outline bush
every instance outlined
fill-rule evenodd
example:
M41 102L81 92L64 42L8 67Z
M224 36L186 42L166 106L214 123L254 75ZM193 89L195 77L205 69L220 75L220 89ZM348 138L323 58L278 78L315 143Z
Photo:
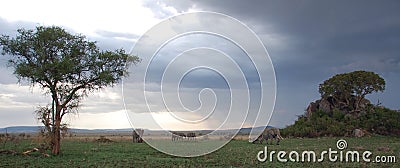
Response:
M282 135L288 137L308 137L331 136L346 136L351 135L353 130L357 128L361 128L370 132L370 133L382 135L400 136L400 116L400 112L386 108L380 107L372 107L365 111L355 114L345 113L338 110L334 110L329 113L319 110L315 112L308 118L302 115L296 120L294 124L287 127L281 130Z

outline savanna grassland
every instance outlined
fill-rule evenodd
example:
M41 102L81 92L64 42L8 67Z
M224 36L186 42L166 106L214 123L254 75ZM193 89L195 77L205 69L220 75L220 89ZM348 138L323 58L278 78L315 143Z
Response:
M301 162L292 162L282 163L277 161L276 154L272 162L261 162L257 160L257 155L259 151L264 150L265 144L252 144L244 140L234 140L215 152L204 156L191 158L184 158L171 156L160 152L154 149L145 143L133 143L127 138L116 138L111 142L106 143L96 142L91 139L67 138L62 141L61 154L57 156L44 157L40 152L32 152L27 156L20 153L38 146L33 140L26 139L18 142L8 142L1 144L0 150L14 150L19 153L13 154L0 153L0 167L379 167L399 167L400 151L400 137L371 136L372 137L354 138L347 137L341 138L332 137L316 138L288 138L283 140L280 145L268 145L268 151L287 151L285 152L296 151L300 152L314 150L319 158L319 153L328 149L337 150L336 143L338 139L346 139L348 146L342 151L352 150L356 150L361 153L367 150L372 152L371 161L376 156L380 155L385 156L396 156L396 163L368 163L361 161L358 163L334 162L330 162L326 154L324 161L319 163Z

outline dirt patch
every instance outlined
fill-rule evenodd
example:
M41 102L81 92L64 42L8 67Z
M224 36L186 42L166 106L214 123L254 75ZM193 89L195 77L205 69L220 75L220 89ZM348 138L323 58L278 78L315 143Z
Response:
M100 138L95 140L95 142L106 143L108 143L115 142L103 136L100 136Z
M377 147L379 148L376 150L381 151L387 152L390 151L390 148L388 147Z

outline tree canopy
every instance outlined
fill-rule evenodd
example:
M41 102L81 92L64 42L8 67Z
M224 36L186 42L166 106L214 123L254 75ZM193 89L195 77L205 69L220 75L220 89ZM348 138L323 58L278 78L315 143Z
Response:
M384 91L385 87L385 80L377 74L373 72L363 71L356 71L348 73L338 74L330 78L319 85L319 92L323 98L329 97L333 97L335 99L339 101L345 101L345 103L349 104L350 99L353 95L356 99L355 108L358 109L358 106L361 100L365 98L365 96L371 93L380 91Z
M12 38L6 35L0 35L0 46L2 46L2 55L12 55L8 65L14 68L14 74L21 80L25 80L34 85L40 86L46 93L50 95L53 101L52 116L53 123L52 128L53 135L52 142L52 154L59 154L60 130L61 121L64 115L69 113L78 107L80 100L90 92L109 86L113 86L121 80L124 76L128 75L127 67L131 64L135 64L139 62L139 58L135 56L131 56L122 49L111 51L105 51L101 50L97 47L96 42L88 41L84 35L74 35L69 33L64 29L60 27L54 26L47 27L43 26L39 26L32 30L18 29L16 37Z

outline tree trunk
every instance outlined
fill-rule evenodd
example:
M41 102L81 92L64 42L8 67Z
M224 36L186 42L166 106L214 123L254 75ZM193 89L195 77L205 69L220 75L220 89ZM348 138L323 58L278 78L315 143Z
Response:
M353 111L358 111L359 107L359 101L360 103L359 98L356 98L355 106L355 110Z
M362 99L364 99L364 97L360 96L356 96L356 106L355 104L356 111L359 110L360 102L361 104Z
M52 139L53 139L52 146L52 154L57 155L59 154L60 150L60 123L59 121L56 121L56 127L53 134Z
M51 139L52 154L57 155L60 153L60 142L61 136L60 132L61 118L61 106L57 104L56 109L55 123L52 134Z

